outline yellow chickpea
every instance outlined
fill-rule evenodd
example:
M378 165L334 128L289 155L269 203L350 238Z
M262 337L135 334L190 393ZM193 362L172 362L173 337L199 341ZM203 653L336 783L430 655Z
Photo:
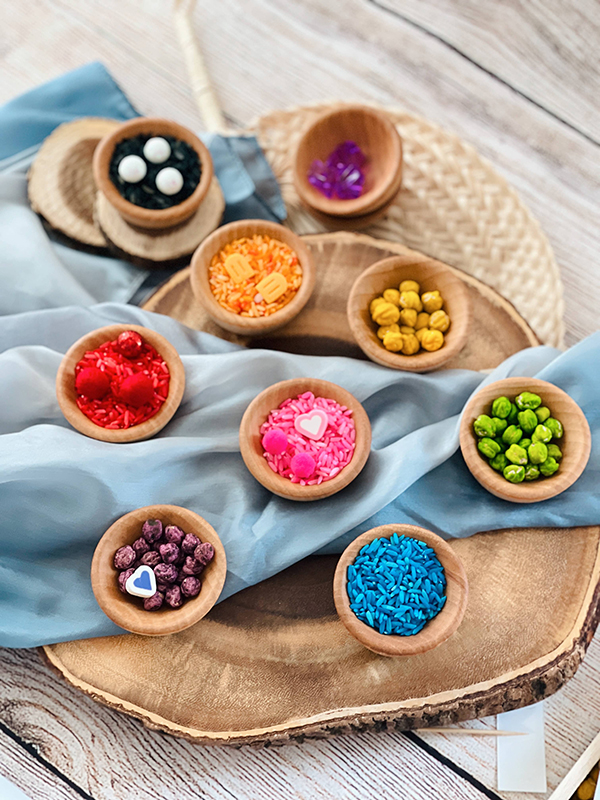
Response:
M412 308L403 308L400 313L400 324L405 325L411 327L415 327L417 319L417 311Z
M391 288L393 289L387 289L383 292L383 296L384 300L393 304L399 307L400 293L398 290Z
M372 318L375 323L380 326L385 326L397 323L400 315L400 311L398 307L391 303L385 302L378 304L372 314Z
M422 340L424 335L428 332L428 328L421 328L416 330L415 335L418 341L422 344Z
M410 280L406 280L401 282L399 288L401 293L404 292L413 291L420 295L420 285L416 281Z
M380 296L375 298L371 301L369 308L370 313L372 316L374 311L381 303L385 302L384 297Z
M441 348L444 343L444 336L442 332L437 330L426 329L425 333L421 338L421 346L428 351L435 351Z
M592 800L595 790L595 785L594 781L590 778L588 778L580 785L577 791L577 797L581 800Z
M402 353L406 355L412 355L418 353L420 348L420 344L417 338L414 334L403 335L403 340Z
M437 310L431 314L429 324L429 328L443 332L447 331L450 325L450 319L447 313L443 310Z
M427 312L422 312L417 315L416 321L414 326L417 331L421 329L429 327L430 316ZM402 317L402 311L401 313L401 319Z
M421 297L423 306L426 312L430 314L442 308L444 302L438 290L425 293Z
M417 292L413 291L408 291L400 293L400 307L407 309L414 309L418 312L422 311L423 307L421 300Z
M415 334L415 330L413 327L407 326L400 326L400 332L405 335Z
M401 350L403 346L403 340L404 338L401 333L397 332L399 333L389 331L385 335L383 340L383 344L386 349L393 352L397 352Z
M393 324L379 327L377 332L377 336L382 340L384 339L386 333L390 332L399 333L400 331L398 324L394 323Z

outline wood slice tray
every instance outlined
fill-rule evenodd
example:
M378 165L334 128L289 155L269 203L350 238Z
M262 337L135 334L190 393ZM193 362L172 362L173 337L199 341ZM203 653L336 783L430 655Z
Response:
M567 529L514 529L483 533L451 543L466 567L471 592L464 621L454 636L434 651L410 658L388 659L366 650L350 636L336 616L331 584L337 556L313 556L217 605L202 621L184 632L163 638L125 635L45 646L46 659L65 679L100 702L142 720L146 726L203 743L272 744L361 730L407 729L431 725L443 725L508 710L548 697L576 672L600 618L600 526ZM398 245L347 232L305 237L316 259L318 286L305 310L290 325L252 345L309 353L363 356L354 343L345 318L346 297L356 274L380 258L399 253L410 260L427 257ZM472 292L475 312L471 340L458 358L447 366L489 370L516 351L539 343L529 327L508 302L475 278L461 274ZM242 340L215 327L192 298L188 270L182 270L160 289L145 307L233 341Z

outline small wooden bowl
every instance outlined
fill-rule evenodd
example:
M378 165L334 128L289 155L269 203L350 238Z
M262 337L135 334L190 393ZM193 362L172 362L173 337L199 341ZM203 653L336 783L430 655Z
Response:
M227 567L225 551L219 536L210 524L199 515L187 509L172 505L152 505L135 510L119 518L103 535L95 550L91 567L91 583L96 600L106 615L119 626L133 633L151 636L160 636L179 632L195 624L209 612L220 596L225 580ZM215 556L201 574L202 587L198 596L189 599L178 609L164 607L156 611L146 611L141 604L141 600L120 592L117 581L119 571L113 567L114 554L119 547L130 544L141 535L141 525L148 519L159 519L165 524L173 524L182 528L187 533L194 533L203 541L211 542L215 550Z
M328 381L311 378L295 378L276 383L263 391L250 403L242 418L239 435L241 453L247 467L254 477L266 488L273 493L284 498L299 501L307 501L318 500L335 494L352 482L362 470L370 454L371 430L369 419L364 409L354 396L341 387ZM311 391L317 396L330 398L352 410L356 434L356 447L350 463L335 477L319 485L303 486L296 484L272 471L263 455L260 428L267 418L270 411L276 408L289 397L295 397L307 391Z
M425 372L437 369L459 353L467 342L472 316L472 309L469 291L465 283L448 267L443 263L416 253L420 259L407 256L393 256L375 263L357 277L350 291L347 306L347 316L350 328L360 348L374 362L391 368L415 372ZM386 350L377 335L377 326L372 320L369 310L370 302L389 288L397 288L402 280L415 280L421 285L421 293L438 289L444 300L444 308L451 320L451 325L445 336L443 348L433 352L422 351L410 356Z
M581 409L568 394L553 384L539 379L523 377L513 377L491 383L473 396L464 409L460 427L460 447L466 463L473 477L488 491L499 498L517 503L534 503L551 498L566 490L579 478L588 462L591 450L591 434L588 422ZM542 397L542 404L550 408L552 416L560 420L564 428L564 436L557 442L563 454L559 470L552 476L518 484L510 483L499 473L492 469L477 449L477 440L473 432L473 422L481 413L489 414L492 401L503 395L512 400L523 391L532 391Z
M458 628L464 616L468 599L468 583L464 566L450 545L440 537L427 529L407 524L386 524L374 528L357 537L343 552L337 565L333 581L334 602L341 621L352 636L367 648L380 655L394 657L416 655L432 649L446 641ZM418 633L412 636L388 635L381 634L357 618L351 609L347 592L347 568L356 558L360 549L377 538L389 538L394 533L403 534L423 542L434 550L444 569L447 583L446 590L447 600L441 611Z
M329 216L350 217L360 217L376 211L392 199L400 189L402 172L402 142L394 125L385 114L366 106L356 105L325 113L314 122L304 133L299 142L293 165L293 177L296 190L303 203L310 208ZM310 166L315 159L326 160L335 147L346 140L355 140L367 157L364 192L359 198L348 200L328 198L310 184L307 177Z
M194 253L191 264L191 285L195 297L214 321L223 328L238 334L248 336L263 334L274 330L288 323L299 314L311 296L315 282L315 269L312 254L301 238L284 226L264 220L243 220L230 223L219 228L206 238ZM258 234L266 235L283 242L296 252L303 272L302 282L297 293L288 304L268 317L252 318L240 316L223 308L216 299L209 284L208 272L212 258L227 244L236 239L253 236Z
M177 351L163 336L143 326L119 324L115 324L96 329L77 340L69 349L62 360L57 373L56 384L57 400L66 419L75 429L89 437L103 441L117 443L125 443L144 440L156 434L170 421L180 404L185 386L185 371ZM154 416L141 424L120 430L109 430L97 425L82 413L77 405L74 372L76 365L87 351L93 350L105 342L116 339L121 332L131 330L138 332L149 344L153 346L166 362L170 372L169 392L166 400Z
M171 228L187 220L195 213L206 196L211 184L214 172L212 159L207 148L190 130L170 120L159 118L139 117L124 123L101 140L95 150L93 158L93 169L94 179L98 188L126 221L139 228L157 230ZM109 167L116 145L125 139L132 138L140 134L158 136L172 136L189 144L197 153L200 160L201 172L199 184L191 195L181 203L166 209L147 209L129 202L120 193L109 177Z

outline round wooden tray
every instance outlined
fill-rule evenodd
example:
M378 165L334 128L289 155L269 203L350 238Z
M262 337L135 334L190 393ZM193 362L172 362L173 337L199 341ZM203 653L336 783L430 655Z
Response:
M148 726L204 743L274 743L366 729L383 730L447 724L516 708L552 695L577 669L598 622L600 597L600 527L569 529L519 529L480 534L450 543L466 567L470 590L469 605L458 632L435 650L410 658L388 659L370 652L353 639L336 616L331 585L337 557L312 557L216 606L202 621L185 631L163 639L125 635L45 646L46 658L70 683L107 705L138 718ZM309 353L362 355L347 326L345 308L348 291L357 272L386 255L401 254L408 259L424 257L401 246L354 234L340 233L305 237L315 257L319 282L311 301L293 322L270 337L251 344ZM450 367L490 369L521 348L539 343L532 332L507 301L473 277L462 275L472 294L475 312L471 340ZM181 271L152 298L146 307L235 341L244 341L215 327L192 299L188 270ZM186 670L181 672L172 652L186 652ZM178 692L163 692L170 685L177 685Z

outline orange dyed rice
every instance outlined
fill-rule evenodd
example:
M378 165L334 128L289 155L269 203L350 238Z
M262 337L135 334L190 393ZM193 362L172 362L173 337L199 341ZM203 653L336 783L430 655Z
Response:
M212 260L209 269L209 282L213 293L218 302L227 310L244 317L264 317L269 316L282 308L290 302L296 294L302 282L302 270L297 255L289 246L278 240L265 235L255 235L234 240L226 245ZM288 290L274 302L268 303L263 300L256 301L257 292L256 285L265 277L274 272L280 272L288 282ZM224 267L225 259L233 253L239 253L247 258L255 273L244 283L234 284Z

